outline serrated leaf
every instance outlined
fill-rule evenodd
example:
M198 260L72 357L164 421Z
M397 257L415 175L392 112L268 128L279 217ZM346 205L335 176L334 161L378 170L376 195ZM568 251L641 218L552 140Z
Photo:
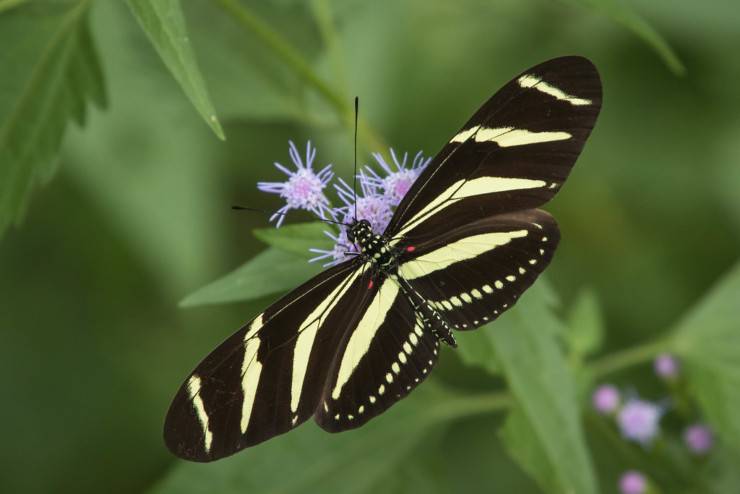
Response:
M255 229L253 232L256 237L267 244L283 251L293 253L304 258L308 256L313 257L309 249L312 248L331 249L332 244L331 240L323 233L327 228L326 224L319 222L313 222L311 223L302 223L285 225L278 228L271 227Z
M33 188L50 178L56 167L56 158L69 120L74 119L82 126L88 101L93 101L102 107L105 103L105 94L99 61L90 35L87 17L89 2L83 0L78 2L33 3L17 6L0 16L0 65L2 72L0 85L0 234L12 223L22 220Z
M520 319L531 310L544 310L548 313L559 305L557 296L546 278L542 277L533 286L528 289L517 304L492 323L483 327L476 331L462 331L455 333L459 343L457 351L462 361L468 365L479 367L495 375L500 373L500 369L495 357L494 343L493 339L480 337L481 333L491 331L495 328L501 328L510 331L516 331ZM560 334L564 329L559 321L553 317L548 329Z
M274 248L270 248L259 254L234 271L192 293L179 303L182 307L250 300L276 293L287 291L296 287L322 270L321 266L316 263L308 263L305 256L299 256Z
M198 66L189 38L184 16L181 5L179 0L127 0L128 5L152 44L193 105L213 131L221 140L225 139L222 127L217 117Z
M529 303L527 311L512 311L508 327L494 324L485 334L492 341L495 357L518 404L503 430L503 439L513 458L520 462L524 470L530 473L546 492L579 493L596 493L596 483L581 424L574 380L569 372L553 326L560 324L541 296Z
M723 278L682 320L674 330L671 348L681 357L692 393L698 398L707 420L720 436L724 437L729 444L740 444L740 392L740 309L740 263L732 268Z
M604 321L597 297L593 290L587 289L579 293L567 317L567 330L564 335L569 348L574 355L579 360L599 350L603 344L604 330Z
M646 43L662 58L664 62L674 74L682 75L686 72L686 68L675 52L664 38L639 14L623 0L564 0L569 3L588 7L602 14L631 31Z
M181 462L176 465L163 481L152 489L152 494L189 494L218 492L224 494L241 494L247 492L294 493L299 494L316 492L344 494L378 492L377 487L405 462L411 459L412 449L430 432L438 429L444 421L476 411L480 405L477 399L460 397L440 387L432 382L428 382L413 394L413 398L405 400L379 418L358 429L338 434L328 434L311 421L296 430L227 459L208 465Z

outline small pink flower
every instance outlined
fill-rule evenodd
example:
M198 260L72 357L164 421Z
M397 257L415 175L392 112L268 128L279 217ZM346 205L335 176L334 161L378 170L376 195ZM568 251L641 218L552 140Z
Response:
M637 399L629 399L621 409L617 416L617 422L623 436L627 439L636 441L643 444L647 444L652 441L659 431L659 422L663 412L659 406L643 400Z
M701 424L695 424L686 428L683 435L684 442L690 451L696 454L707 454L712 448L714 440L711 429L705 425Z
M594 392L592 396L592 400L593 406L599 413L606 414L614 413L619 406L621 400L619 391L612 385L606 384L598 387Z
M619 486L621 494L644 494L647 490L647 481L643 474L635 470L630 470L622 474L619 481Z
M664 353L657 356L654 361L654 369L656 374L660 377L666 379L674 379L679 375L680 365L677 359L672 354Z

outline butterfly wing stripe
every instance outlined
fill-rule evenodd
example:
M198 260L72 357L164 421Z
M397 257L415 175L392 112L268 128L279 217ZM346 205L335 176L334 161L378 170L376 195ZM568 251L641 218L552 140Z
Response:
M525 229L506 232L498 232L479 234L457 240L400 265L399 273L405 280L410 280L427 275L432 272L445 269L454 264L474 258L497 247L508 244L514 239L527 236L529 232ZM426 269L420 264L426 262L431 263L431 267Z
M532 88L556 98L556 99L566 101L572 105L577 106L593 105L593 101L589 99L581 98L567 94L560 89L546 82L540 77L534 75L526 74L517 79L518 84L523 88Z
M246 433L254 404L255 397L262 369L262 365L257 358L260 342L259 338L255 338L247 341L241 370L242 378L242 411L240 425L242 434Z
M462 143L473 137L474 141L479 143L484 142L494 142L502 147L508 147L524 145L542 142L546 142L570 139L572 134L560 131L554 132L541 131L543 132L531 131L524 129L516 129L512 127L490 128L482 126L474 126L455 135L450 141L450 143Z
M198 420L203 430L204 442L203 447L206 452L209 452L212 444L213 435L209 425L209 418L204 406L203 400L200 396L201 380L198 375L192 375L188 381L187 389L190 397L192 400Z
M328 316L343 298L352 284L365 270L366 265L361 269L357 269L351 274L320 304L316 308L309 316L299 329L299 335L294 349L291 394L291 410L294 414L297 410L312 348L319 328Z
M360 361L367 352L376 333L385 320L387 314L394 302L399 290L398 285L390 279L386 279L365 311L360 321L354 330L344 351L335 385L332 392L332 398L338 399L342 389L351 376Z
M415 215L401 230L391 243L392 245L398 242L398 237L406 234L423 222L447 207L462 199L480 195L502 192L541 188L547 186L547 182L540 180L534 180L522 178L483 176L470 180L460 180L452 185Z

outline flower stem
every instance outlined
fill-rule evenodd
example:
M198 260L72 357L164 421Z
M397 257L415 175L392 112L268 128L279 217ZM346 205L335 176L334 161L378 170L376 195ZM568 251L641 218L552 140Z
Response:
M435 411L435 419L442 421L468 416L495 412L511 408L513 404L514 400L510 393L502 391L469 395L460 395L444 404L441 404Z
M323 81L296 49L288 43L288 41L257 15L236 0L216 0L217 4L245 29L254 35L268 48L290 69L301 79L315 90L336 112L345 126L351 128L354 121L353 108L349 101L339 91ZM370 148L379 150L385 147L377 133L361 118L358 124L364 140Z
M665 340L658 340L641 344L637 346L616 352L595 360L586 365L595 380L607 374L617 372L631 366L644 363L651 360L660 353L667 350L669 346Z

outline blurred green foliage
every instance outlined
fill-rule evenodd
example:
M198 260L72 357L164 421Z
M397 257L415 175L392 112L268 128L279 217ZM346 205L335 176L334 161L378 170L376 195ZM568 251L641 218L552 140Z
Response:
M740 333L740 268L735 266L740 239L740 60L732 55L740 40L735 1L717 0L710 6L685 0L542 0L386 1L274 0L270 2L223 0L209 2L0 0L0 385L4 391L0 419L5 426L0 492L614 492L618 475L627 468L641 469L665 492L736 492L738 488ZM461 336L459 350L445 350L434 378L397 407L357 431L327 435L313 424L213 465L185 464L168 455L161 439L162 419L173 393L195 363L222 339L283 292L317 272L302 248L322 238L314 224L273 231L261 215L229 212L232 203L273 209L277 200L256 193L255 182L280 176L270 164L285 159L288 139L315 141L320 164L331 162L345 178L351 174L351 96L362 97L361 161L383 141L399 150L435 152L484 99L516 73L542 60L565 54L588 55L601 71L605 96L601 118L564 191L548 206L560 223L563 241L548 274L496 325ZM685 364L685 382L678 394L694 403L687 412L708 420L719 436L717 448L704 460L687 458L678 438L680 409L666 415L664 436L650 449L625 443L611 424L587 410L590 385L609 380L657 401L670 392L653 376L649 361L659 351L674 351Z

